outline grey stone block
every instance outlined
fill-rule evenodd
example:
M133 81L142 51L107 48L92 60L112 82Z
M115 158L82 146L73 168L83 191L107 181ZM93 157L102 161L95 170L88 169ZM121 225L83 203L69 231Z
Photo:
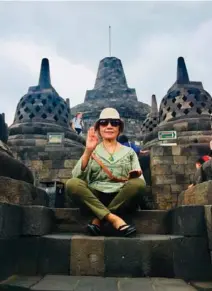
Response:
M0 238L20 236L21 232L22 214L22 208L16 205L0 203Z
M212 291L212 282L200 282L192 281L190 282L193 287L195 287L195 290L202 291Z
M6 279L10 276L14 274L16 274L16 266L14 263L16 259L15 247L16 239L0 239L0 280L4 280Z
M189 236L205 236L207 235L206 230L204 207L205 206L180 206L180 207L170 210L169 214L171 219L170 232L173 234Z
M151 283L151 279L149 278L122 278L124 279L119 279L119 290L122 291L133 291L142 290L149 291L153 291L152 285Z
M174 273L173 268L173 261L172 242L170 236L162 235L148 235L142 236L134 238L105 238L105 276L115 276L144 277L155 276L164 277L173 277Z
M71 249L71 275L88 275L103 276L105 271L104 258L104 237L92 237L80 235L76 235L72 238Z
M137 233L144 234L166 234L168 230L167 227L167 220L166 222L167 211L159 210L139 210L141 211L137 211L136 215L132 219L132 220L135 225L137 232Z
M51 234L53 235L47 235L40 238L41 243L38 261L38 274L42 275L49 274L54 274L69 275L70 273L70 258L71 244L71 240L72 236L70 235L65 235L61 234L57 235Z
M117 285L118 281L117 278L106 278L90 276L83 277L85 276L81 277L78 284L77 285L75 290L78 291L87 291L85 290L94 291L118 291L119 289L119 287Z
M205 220L206 224L207 232L208 239L209 249L212 250L212 206L210 205L206 205L204 206L205 216Z
M23 205L41 205L48 206L49 200L47 193L44 190L37 188L31 184L26 182L13 179L6 177L0 177L0 202L4 202Z
M33 276L37 275L37 271L38 265L37 267L38 262L38 258L40 249L40 241L39 237L23 237L18 239L17 238L15 243L14 241L13 251L15 256L11 258L16 268L14 274ZM9 256L12 256L12 254L8 253Z
M210 254L208 248L207 238L195 237L183 237L185 238L180 238L173 241L173 253L174 267L175 277L184 279L185 280L211 280L212 276L212 267L210 258Z
M79 277L75 277L60 275L47 275L30 289L30 290L49 291L53 291L51 290L58 291L67 291L76 290L75 287L76 287L78 283L80 278Z
M54 220L53 214L53 210L45 207L43 206L24 206L22 207L23 211L23 216L22 231L22 235L35 235L33 236L41 235L39 236L44 235L50 233L53 227Z
M1 290L9 290L13 291L18 290L27 290L31 287L38 283L42 278L41 276L24 276L14 275L10 277L2 283L1 284ZM25 289L26 288L28 289Z
M151 282L153 289L153 290L160 291L170 290L171 291L195 291L195 290L192 286L188 285L185 281L180 279L160 278L150 278Z
M52 162L52 169L63 169L64 167L64 160L53 159ZM56 154L55 157L56 159Z

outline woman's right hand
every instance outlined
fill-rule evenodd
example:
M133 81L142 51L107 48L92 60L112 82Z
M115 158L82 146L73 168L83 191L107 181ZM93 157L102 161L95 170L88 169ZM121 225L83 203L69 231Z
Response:
M99 140L97 132L95 132L94 127L90 127L92 128L89 128L87 135L86 146L86 150L90 151L88 152L93 152L96 147L98 144Z

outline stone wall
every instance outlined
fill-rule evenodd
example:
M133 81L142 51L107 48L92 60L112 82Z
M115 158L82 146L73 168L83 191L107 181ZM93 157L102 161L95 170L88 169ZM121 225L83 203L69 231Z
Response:
M193 177L196 170L195 165L196 160L203 155L209 153L209 148L197 144L188 146L184 145L172 146L153 146L151 149L151 165L152 187L152 191L156 204L159 209L169 209L176 206L179 194L189 186L193 181Z
M44 139L43 144L35 147L18 146L14 147L13 145L12 149L17 159L21 160L29 169L33 172L35 180L35 185L41 182L48 182L56 180L64 183L71 178L71 174L72 170L77 162L82 153L82 148L73 147L69 147L65 145L48 145Z

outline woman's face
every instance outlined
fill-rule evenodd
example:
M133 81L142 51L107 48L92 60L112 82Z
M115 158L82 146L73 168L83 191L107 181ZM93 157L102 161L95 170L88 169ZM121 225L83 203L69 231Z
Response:
M119 134L120 128L119 124L118 126L112 126L110 122L109 121L107 125L101 125L101 122L99 126L99 131L100 135L102 138L103 139L112 140L116 140L116 139Z

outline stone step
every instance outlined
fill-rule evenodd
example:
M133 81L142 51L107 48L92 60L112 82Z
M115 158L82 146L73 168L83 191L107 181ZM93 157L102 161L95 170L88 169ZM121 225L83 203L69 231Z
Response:
M211 278L211 267L210 254L208 250L207 239L200 237L188 237L169 235L140 235L130 238L108 237L92 237L84 235L61 234L56 234L46 235L42 237L43 241L42 255L38 271L39 274L67 274L79 276L83 275L121 277L125 276L136 277L165 277L172 278L176 277L188 280L199 280Z
M195 291L196 289L189 284L184 281L180 279L154 278L115 278L109 277L105 278L101 277L85 276L78 277L80 276L48 275L43 277L12 276L0 284L0 290L8 290L12 291L19 290L50 291L116 291L138 291L142 290L147 291Z
M212 272L210 254L208 248L207 238L201 237L188 237L169 235L139 235L130 238L110 237L92 237L85 235L59 233L46 235L39 237L30 237L8 238L0 239L0 281L13 274L32 276L39 275L62 275L112 277L156 277L177 278L196 281L206 280L210 280Z
M167 234L169 231L169 223L167 215L167 211L163 210L139 210L131 217L126 219L129 223L133 223L136 227L137 233L144 234ZM86 233L87 231L87 224L91 218L89 217L83 216L78 208L57 208L53 209L55 218L55 223L54 232L65 232Z

